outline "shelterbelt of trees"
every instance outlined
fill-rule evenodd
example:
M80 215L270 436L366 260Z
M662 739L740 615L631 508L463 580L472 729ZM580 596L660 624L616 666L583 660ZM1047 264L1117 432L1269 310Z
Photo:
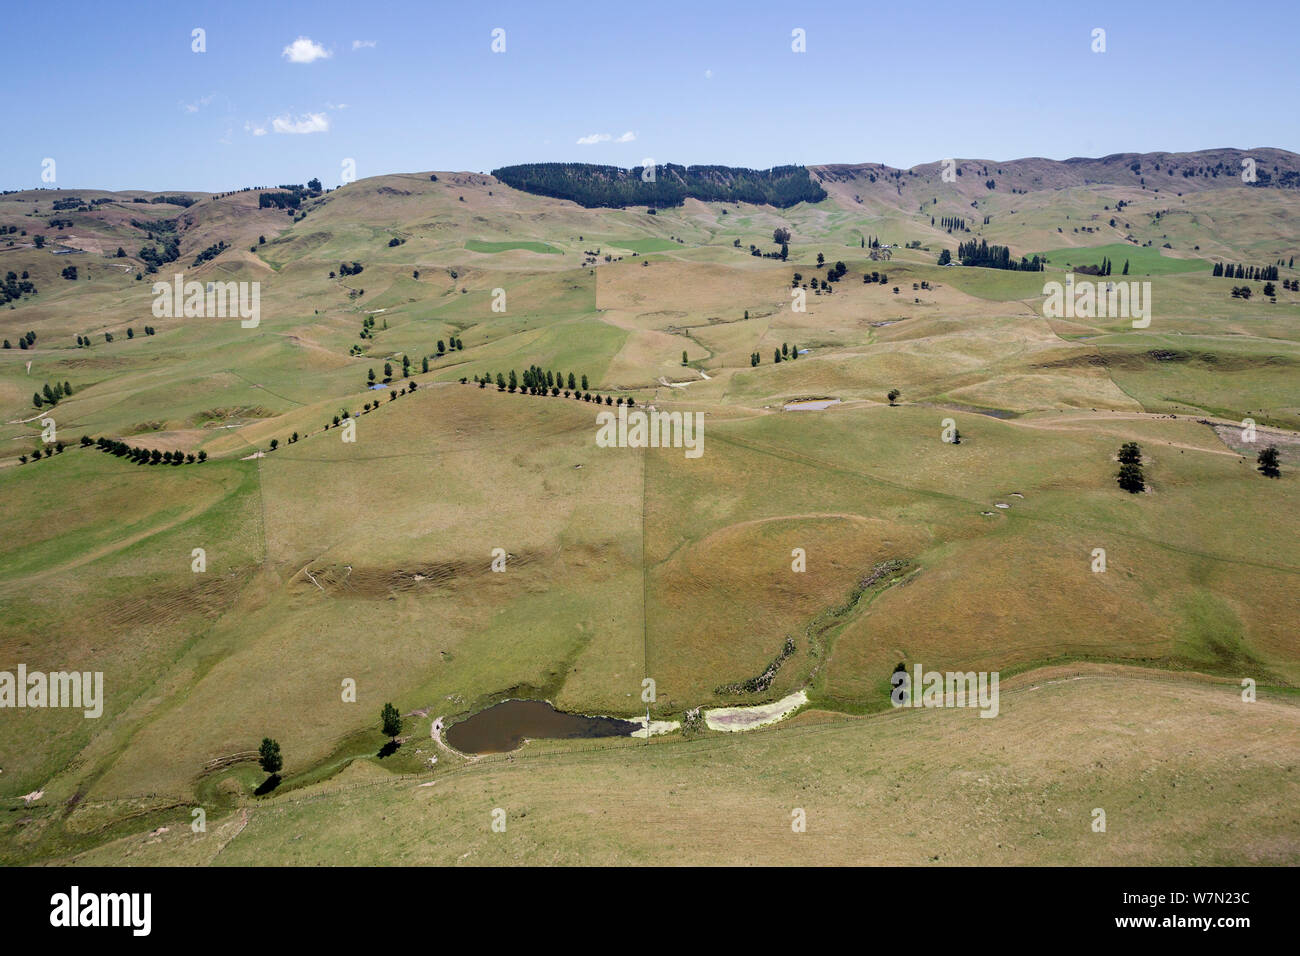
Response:
M507 185L524 192L574 201L587 208L638 205L669 207L681 205L687 197L707 201L745 202L787 208L801 202L818 202L828 195L813 179L805 166L779 166L766 170L710 165L688 167L672 164L656 165L652 182L643 177L644 167L624 168L582 163L532 163L494 169L492 175Z

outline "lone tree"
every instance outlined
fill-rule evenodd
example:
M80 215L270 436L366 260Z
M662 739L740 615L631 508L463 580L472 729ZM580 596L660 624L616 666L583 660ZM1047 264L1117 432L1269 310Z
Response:
M1144 478L1141 465L1132 463L1125 463L1120 466L1117 476L1117 482L1121 488L1134 494L1140 493L1145 490Z
M1128 442L1121 446L1117 456L1118 461L1122 464L1127 464L1141 466L1142 460L1140 446L1134 442Z
M259 750L259 762L263 771L273 775L278 773L283 767L280 746L277 741L270 738L263 738Z
M688 364L688 359L687 352L684 350L682 354L682 365L685 366Z
M401 735L403 722L399 712L391 703L385 703L381 713L382 733L389 738L395 738Z
M1267 477L1274 478L1280 478L1279 453L1275 446L1270 445L1258 453L1257 460L1258 470Z
M889 391L887 395L888 403L892 406L896 404L896 400L901 394L898 389L894 388Z
M773 233L773 241L779 244L787 244L791 238L791 234L788 228L782 227L777 227Z

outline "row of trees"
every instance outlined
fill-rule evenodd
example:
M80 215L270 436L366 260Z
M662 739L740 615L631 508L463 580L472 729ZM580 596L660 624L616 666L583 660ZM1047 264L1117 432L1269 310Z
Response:
M366 402L361 413L356 416L344 408L338 415L333 416L332 421L325 424L322 430L327 431L331 427L339 427L343 422L356 417L363 413L368 413L380 407L380 402L376 399L373 403ZM400 396L404 396L409 392L413 393L418 387L418 383L412 381L406 386L399 390L390 388L389 395L389 402L393 401ZM298 441L296 431L291 438L290 443ZM272 441L272 451L279 443ZM463 384L466 379L461 379Z
M579 378L571 371L566 376L562 372L545 370L536 365L532 365L519 376L512 368L509 372L508 378L499 373L494 376L500 390L513 392L520 388L531 391L539 390L563 389L566 385L569 392L580 390L585 391L589 388L588 376L584 374ZM490 372L481 376L475 375L473 380L481 386L494 382L493 376Z
M578 381L573 373L569 373L566 388L564 376L560 373L547 372L534 365L524 372L521 379L512 368L508 377L498 372L495 377L497 391L527 395L562 397L610 406L627 404L630 408L636 404L633 398L594 395L589 391L587 375L582 375L579 388ZM473 376L479 388L485 388L494 381L489 373L482 376ZM467 379L460 379L464 384Z
M157 465L162 464L179 465L205 462L207 458L206 450L187 454L181 451L161 451L157 449L147 449L128 445L124 442L102 437L93 439L83 435L80 441L82 448L94 446L101 451L117 457L125 457L139 464Z
M26 350L34 345L36 338L36 333L30 330L18 339L21 350ZM3 345L3 349L11 349L12 346L9 340L5 339Z
M974 266L1008 270L1031 271L1043 271L1045 264L1037 254L1030 259L1023 257L1017 262L1011 258L1009 247L988 244L986 240L981 240L977 243L974 238L969 241L959 244L957 254L963 266Z
M40 460L43 456L47 458L51 458L56 454L62 454L65 448L63 442L57 442L53 449L37 447L31 454L31 460L36 461ZM26 455L19 455L20 464L26 464L30 458Z
M1279 277L1278 267L1273 265L1258 267L1239 264L1228 264L1216 263L1212 270L1212 275L1216 277L1226 277L1240 279L1271 280L1276 281Z

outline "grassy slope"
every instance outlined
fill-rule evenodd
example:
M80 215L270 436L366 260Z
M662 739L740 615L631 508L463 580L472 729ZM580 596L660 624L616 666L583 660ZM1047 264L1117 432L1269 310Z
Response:
M167 818L170 833L130 836L68 860L85 866L106 863L254 865L272 860L298 865L371 864L627 864L683 865L764 863L1005 865L1294 864L1300 854L1293 740L1299 728L1295 703L1267 699L1244 705L1231 688L1062 672L1003 691L1001 716L984 721L968 710L918 711L847 721L811 713L780 729L722 738L596 747L531 747L521 754L436 773L395 779L361 769L317 790L211 819L208 834L191 834L184 813ZM490 831L494 808L506 811L506 833ZM1093 809L1106 810L1106 833L1092 832ZM806 833L790 829L795 807L806 811Z

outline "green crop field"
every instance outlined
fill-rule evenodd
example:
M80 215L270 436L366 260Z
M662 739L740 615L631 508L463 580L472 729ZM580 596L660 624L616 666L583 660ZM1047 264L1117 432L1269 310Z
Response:
M521 250L544 254L561 254L561 250L544 242L528 241L502 241L496 242L471 239L466 241L465 248L473 252L488 253L497 253L515 250Z
M1053 268L1068 269L1072 266L1089 265L1100 265L1104 258L1112 261L1112 276L1121 274L1125 261L1129 264L1128 275L1161 275L1203 271L1208 275L1212 268L1212 263L1207 260L1196 258L1177 258L1165 255L1159 248L1138 246L1121 243L1106 245L1055 249L1039 254L1046 257Z

